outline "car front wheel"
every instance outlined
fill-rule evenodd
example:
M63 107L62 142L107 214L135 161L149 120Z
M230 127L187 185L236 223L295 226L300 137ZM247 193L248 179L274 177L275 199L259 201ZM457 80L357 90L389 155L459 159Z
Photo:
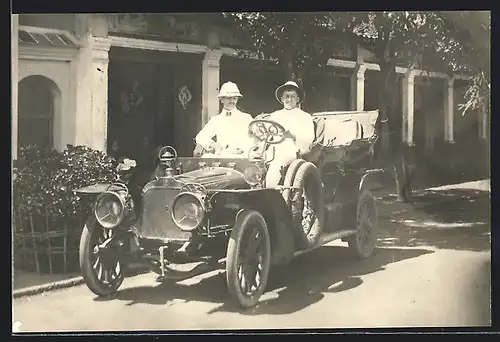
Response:
M268 229L265 220L259 212L252 210L245 210L240 213L237 218L228 243L226 263L226 278L229 292L236 302L243 308L249 308L255 306L264 292L269 276L271 256L270 237Z
M105 252L99 250L101 244L113 235L113 229L106 229L99 225L95 219L90 218L84 226L80 240L79 255L79 259L82 276L88 288L95 294L99 296L107 296L116 292L121 285L125 277L125 271L121 262L112 254L112 249Z

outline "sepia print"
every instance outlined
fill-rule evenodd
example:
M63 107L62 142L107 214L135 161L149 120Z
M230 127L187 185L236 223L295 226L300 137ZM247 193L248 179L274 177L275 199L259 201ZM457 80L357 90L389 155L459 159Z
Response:
M383 11L379 12L271 12L72 14L12 14L12 155L13 333L170 331L330 329L417 328L491 327L490 118L490 13L485 11L423 12Z

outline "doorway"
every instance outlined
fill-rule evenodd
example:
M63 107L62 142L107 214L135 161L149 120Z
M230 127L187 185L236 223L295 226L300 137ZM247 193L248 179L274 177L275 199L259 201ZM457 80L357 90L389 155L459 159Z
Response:
M172 65L156 60L141 57L138 53L131 54L123 48L112 48L110 52L108 100L108 153L112 154L117 152L112 150L113 144L117 141L120 151L120 155L132 158L142 159L145 153L144 148L148 149L147 155L154 154L159 146L174 145L175 124L174 97L174 78ZM153 159L157 157L152 155Z

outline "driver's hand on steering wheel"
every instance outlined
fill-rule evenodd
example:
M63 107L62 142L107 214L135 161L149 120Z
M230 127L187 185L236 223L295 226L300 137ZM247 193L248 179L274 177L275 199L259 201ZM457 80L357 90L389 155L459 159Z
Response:
M243 149L237 148L228 147L226 150L227 152L231 154L235 154L238 155L243 153L245 151L241 150Z
M215 154L219 154L221 153L223 149L222 145L216 142L212 142L210 145L210 151L208 152L213 152Z
M288 129L287 132L286 130L283 134L283 136L286 140L286 138L291 138L295 143L296 139L295 135L293 135Z

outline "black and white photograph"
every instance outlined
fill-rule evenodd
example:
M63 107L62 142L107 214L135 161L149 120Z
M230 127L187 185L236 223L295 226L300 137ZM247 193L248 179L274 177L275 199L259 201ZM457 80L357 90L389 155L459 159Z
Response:
M492 329L490 145L491 11L399 11L142 13L11 13L11 115L12 333L54 333L264 331L327 329L331 331L415 328Z

